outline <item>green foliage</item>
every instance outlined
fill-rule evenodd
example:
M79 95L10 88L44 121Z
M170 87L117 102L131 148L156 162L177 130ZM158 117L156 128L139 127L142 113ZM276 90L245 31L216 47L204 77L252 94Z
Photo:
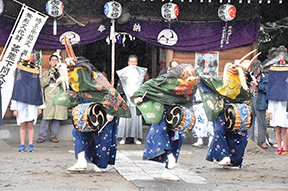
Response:
M263 53L257 58L261 61L263 61L268 58L267 57L269 49L273 48L271 47L276 47L277 49L280 45L284 45L287 49L288 47L288 19L282 19L282 20L271 23L261 24L260 29L258 33L258 51Z

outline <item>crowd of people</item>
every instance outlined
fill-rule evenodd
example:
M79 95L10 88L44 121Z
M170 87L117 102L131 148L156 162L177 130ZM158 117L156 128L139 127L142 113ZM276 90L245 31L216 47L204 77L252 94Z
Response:
M108 165L115 164L117 149L117 137L122 145L127 144L127 138L133 138L134 144L139 145L145 142L143 159L166 164L161 177L166 180L179 181L179 177L173 175L172 170L176 168L182 144L188 132L197 140L192 146L199 147L203 145L203 137L208 139L208 147L206 160L212 162L216 160L220 166L230 169L241 169L245 150L248 142L248 138L257 143L263 149L268 149L269 143L267 136L266 113L270 116L270 126L275 127L275 137L277 144L276 155L288 155L287 144L288 137L287 132L288 125L287 100L286 96L279 95L282 84L274 83L278 80L286 80L286 65L276 63L268 74L262 71L262 66L259 60L252 59L250 70L240 64L227 63L224 68L223 76L199 75L191 64L181 64L175 60L171 61L167 69L161 71L157 78L147 79L147 68L138 66L138 58L135 54L128 57L128 66L118 71L119 81L116 89L110 84L105 76L86 58L69 56L63 64L57 55L51 55L49 59L50 68L39 78L39 68L35 65L33 70L27 69L26 65L33 65L33 62L21 61L16 69L11 108L20 128L20 145L18 151L22 152L26 149L25 142L27 128L29 141L28 152L34 152L33 140L34 134L34 126L43 108L43 116L41 124L39 137L36 142L41 143L45 142L49 125L51 125L49 140L54 143L59 142L56 136L61 121L67 120L67 107L73 107L73 123L74 127L72 131L76 162L68 171L85 171L89 162L94 164L94 172L104 172ZM151 124L147 137L143 137L143 118L147 124ZM236 120L241 120L241 124L237 124ZM283 95L288 93L283 90Z

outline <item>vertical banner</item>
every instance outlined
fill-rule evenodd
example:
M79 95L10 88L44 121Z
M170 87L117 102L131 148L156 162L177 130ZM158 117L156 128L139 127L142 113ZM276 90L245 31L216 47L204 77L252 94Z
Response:
M196 52L196 56L195 61L196 61L195 66L196 70L202 75L211 75L214 77L218 76L219 56L219 52L215 51L216 52Z
M40 32L43 26L48 18L49 17L43 14L33 10L27 6L23 5L16 21L4 48L0 60L2 60L0 67L0 83L2 98L1 106L2 108L2 119L4 116L7 108L11 98L13 89L14 81L14 75L17 63L19 62L21 57L26 58L31 53ZM4 56L2 56L4 52Z

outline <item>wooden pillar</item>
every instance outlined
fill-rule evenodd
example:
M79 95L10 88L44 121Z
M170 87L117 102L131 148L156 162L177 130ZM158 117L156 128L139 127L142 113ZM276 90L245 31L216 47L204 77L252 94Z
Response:
M253 42L252 45L252 50L257 49L258 51L258 43L257 42ZM253 57L259 52L255 52L251 55Z
M156 78L158 74L157 69L157 47L154 45L152 45L152 52L151 50L152 54L152 58L151 59L152 65L151 69L152 67L151 76L152 78Z
M170 49L167 49L166 52L166 68L169 67L169 63L173 60L174 56L174 51Z

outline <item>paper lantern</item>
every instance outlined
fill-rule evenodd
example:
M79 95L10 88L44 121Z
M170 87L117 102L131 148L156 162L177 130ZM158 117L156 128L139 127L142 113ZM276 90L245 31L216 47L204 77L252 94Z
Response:
M112 19L116 19L120 17L122 13L122 8L121 4L115 1L110 1L112 2L107 2L104 7L104 13L108 18Z
M0 0L0 15L4 10L4 4L3 0Z
M46 4L46 11L48 14L49 15L55 18L61 16L64 12L64 4L59 0L49 0ZM54 19L53 24L53 35L57 35L57 23L56 19Z
M233 20L236 16L236 9L233 5L227 4L223 4L225 5L221 5L218 10L218 16L221 20L226 22L229 21Z
M177 5L173 3L168 3L164 4L161 8L161 14L163 18L169 20L176 19L178 17L179 13L179 9L178 5Z
M57 0L49 0L46 4L46 11L48 14L49 15L53 17L57 17L61 16L64 12L64 5L61 1Z

